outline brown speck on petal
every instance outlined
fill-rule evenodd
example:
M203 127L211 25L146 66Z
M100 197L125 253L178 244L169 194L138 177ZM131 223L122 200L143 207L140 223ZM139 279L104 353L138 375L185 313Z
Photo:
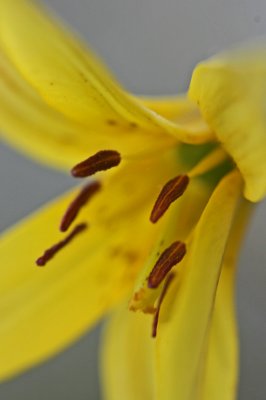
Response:
M163 300L164 299L168 289L175 275L174 273L171 273L167 278L160 296L158 302L158 304L156 308L155 314L153 318L152 331L152 336L154 339L157 335L157 329L159 320L159 316L161 307Z
M100 190L101 186L100 182L96 181L90 183L83 188L77 196L71 203L65 213L61 221L60 228L61 231L64 232L67 230L77 216L81 208L90 200L92 196L98 192Z
M81 162L72 168L71 173L74 177L81 177L81 178L90 176L94 174L99 171L107 170L120 164L121 160L121 156L117 151L111 150L102 150L85 160Z
M135 129L139 127L138 126L137 123L133 122L129 122L131 123L129 125L131 129Z
M107 125L112 126L116 126L117 124L117 122L115 120L109 119L107 120L106 121Z
M66 245L72 241L74 237L83 231L87 228L87 224L85 223L80 223L82 224L77 225L73 230L66 238L59 242L54 245L45 251L43 255L36 260L36 264L41 267L45 265L48 261L56 255L60 249L64 248Z
M135 264L139 257L137 252L128 250L126 252L125 250L123 254L124 258L129 265L134 264Z
M187 187L190 178L186 175L179 175L166 183L162 189L156 201L151 213L150 220L151 222L156 223L162 216L173 202L181 196L182 196Z
M176 241L169 246L161 255L157 261L148 278L148 288L157 288L172 268L182 260L186 253L186 246L184 242Z

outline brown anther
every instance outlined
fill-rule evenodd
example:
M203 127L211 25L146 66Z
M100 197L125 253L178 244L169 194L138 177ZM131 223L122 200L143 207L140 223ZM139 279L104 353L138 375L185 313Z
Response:
M111 150L102 150L85 160L81 162L72 168L71 173L74 177L82 177L80 178L91 176L97 172L106 170L116 166L120 164L121 160L121 156L117 151Z
M62 232L68 231L67 230L77 216L81 208L90 200L92 196L98 192L100 190L101 186L100 182L96 181L90 183L84 187L82 189L75 199L73 200L67 209L61 221L60 228Z
M73 230L66 238L59 242L54 245L45 251L43 255L36 260L36 264L41 267L45 265L50 259L54 257L54 255L58 253L57 252L68 244L76 235L80 233L87 228L87 224L85 223L80 223L82 224L77 225Z
M186 189L189 182L189 177L186 175L180 175L172 179L167 182L162 189L155 203L151 213L150 220L151 222L156 223L162 216L173 202L177 199L183 194Z
M157 288L171 269L182 260L186 253L186 246L184 242L176 241L170 245L167 249L165 249L157 261L155 265L147 279L149 288Z
M163 300L172 281L175 276L174 272L173 274L172 272L167 278L162 291L159 298L155 313L153 318L152 329L152 336L154 339L157 335L157 329L159 320L159 316L161 307Z

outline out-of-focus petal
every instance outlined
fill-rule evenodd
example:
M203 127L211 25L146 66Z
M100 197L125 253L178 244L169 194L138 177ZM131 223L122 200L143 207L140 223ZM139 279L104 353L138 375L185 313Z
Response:
M86 130L80 125L74 121L69 120L62 114L49 106L40 96L23 78L3 52L0 46L0 136L9 143L29 155L33 157L39 162L44 162L48 165L68 169L79 161L88 156L88 148L91 151L96 151L105 144L100 141L97 143L90 143Z

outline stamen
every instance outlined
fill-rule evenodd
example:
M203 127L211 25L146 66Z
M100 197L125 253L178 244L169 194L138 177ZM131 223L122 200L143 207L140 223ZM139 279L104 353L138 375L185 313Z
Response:
M36 260L36 264L41 267L45 265L50 259L54 257L55 254L69 243L70 243L75 236L80 233L87 228L87 224L86 223L82 223L78 225L77 225L69 235L63 240L57 243L50 248L45 251L43 255Z
M90 176L99 171L107 170L120 164L121 160L121 156L117 151L111 150L102 150L85 160L81 162L72 168L71 173L74 177L81 177L81 178Z
M169 246L161 255L157 261L155 265L148 278L148 288L157 288L171 269L182 260L186 253L186 246L184 242L176 241Z
M100 182L96 181L90 183L83 188L77 196L72 202L69 206L64 215L61 221L60 228L62 232L68 231L67 230L77 216L81 208L90 200L92 196L98 192L101 187L101 186Z
M189 177L186 175L179 175L166 183L162 189L156 201L150 216L150 222L156 223L162 216L173 202L177 199L183 194L186 189L189 182Z
M159 316L162 303L164 299L170 284L175 276L174 272L173 274L172 272L167 278L167 279L164 285L163 289L159 298L157 308L156 306L156 311L154 315L152 326L152 336L154 339L157 335L157 329L159 320Z

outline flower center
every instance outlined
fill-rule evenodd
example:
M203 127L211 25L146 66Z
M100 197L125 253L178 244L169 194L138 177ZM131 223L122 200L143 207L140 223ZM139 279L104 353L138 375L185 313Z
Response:
M216 144L201 146L190 146L178 144L179 160L189 150L184 162L180 164L185 173L179 175L167 181L162 187L153 206L150 216L150 221L154 224L158 222L170 207L169 215L165 220L161 238L158 244L154 246L154 251L142 270L141 284L135 289L129 308L134 311L139 310L153 314L152 337L156 336L161 306L170 285L176 275L173 268L182 261L186 254L188 238L184 241L177 238L176 229L178 222L175 207L171 205L185 193L191 180L199 177L205 179L209 184L214 185L232 168L232 164L224 150ZM121 155L116 150L102 150L76 165L72 168L71 173L74 177L86 178L100 171L104 171L119 165L121 161ZM102 187L100 181L93 181L84 186L68 207L61 220L60 227L61 232L67 231L85 205L99 192ZM71 242L76 236L87 228L87 224L83 222L75 227L69 235L49 248L35 263L39 266L43 266L50 260L63 248ZM162 248L164 242L166 246Z

